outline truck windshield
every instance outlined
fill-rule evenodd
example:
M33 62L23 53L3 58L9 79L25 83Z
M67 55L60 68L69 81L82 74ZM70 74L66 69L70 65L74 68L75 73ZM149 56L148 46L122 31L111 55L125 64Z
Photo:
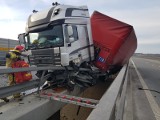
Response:
M60 47L64 45L63 35L62 26L60 25L56 25L58 26L53 26L52 28L44 30L39 32L29 33L28 37L29 41L28 40L29 44L29 49L34 49L45 48L56 47Z

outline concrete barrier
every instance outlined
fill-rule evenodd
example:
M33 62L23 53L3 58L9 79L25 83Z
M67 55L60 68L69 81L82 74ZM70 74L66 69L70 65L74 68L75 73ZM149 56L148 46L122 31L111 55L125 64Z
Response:
M128 66L126 64L121 70L118 75L115 79L113 83L112 83L110 87L105 93L100 100L98 105L97 106L91 113L87 119L88 120L122 120L123 116L123 112L125 103L125 97L127 82L126 75Z

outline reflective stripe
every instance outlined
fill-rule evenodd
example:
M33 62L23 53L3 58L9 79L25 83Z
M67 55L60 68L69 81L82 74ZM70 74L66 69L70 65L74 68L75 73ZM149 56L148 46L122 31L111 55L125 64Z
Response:
M0 47L0 51L7 51L15 49L13 48L6 48Z
M6 59L6 65L7 67L11 67L12 64L14 60L18 57L15 53L11 52L8 53L12 56L11 57Z
M28 76L26 77L31 76L33 75L30 73L26 73L25 76Z

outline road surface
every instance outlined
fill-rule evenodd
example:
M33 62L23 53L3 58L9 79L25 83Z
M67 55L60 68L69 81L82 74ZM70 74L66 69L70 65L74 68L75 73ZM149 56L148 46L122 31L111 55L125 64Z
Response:
M132 59L141 75L143 79L147 85L149 89L149 90L153 91L151 92L159 106L160 108L160 61L154 60L154 57L151 61L151 59L138 58L134 58Z
M132 90L127 93L133 98L131 99L130 100L130 111L127 117L127 118L131 117L132 119L132 120L136 119L137 120L160 120L160 78L160 61L154 59L147 59L139 57L132 57L130 64L129 71L129 76L130 80L129 84L129 91L130 89ZM132 111L132 115L131 113Z

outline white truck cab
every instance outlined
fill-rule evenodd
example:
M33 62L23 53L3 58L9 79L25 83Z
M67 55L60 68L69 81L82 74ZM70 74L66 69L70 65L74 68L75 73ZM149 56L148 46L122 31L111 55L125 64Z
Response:
M55 5L51 8L40 12L36 12L29 16L28 21L26 27L26 31L25 36L26 40L25 42L25 46L27 50L31 50L31 54L29 57L31 65L44 66L48 65L63 66L68 66L71 62L77 65L79 65L85 61L92 61L94 58L94 49L92 37L91 33L90 20L89 14L87 6L82 6L78 7L67 5L62 5L56 4L58 5Z

